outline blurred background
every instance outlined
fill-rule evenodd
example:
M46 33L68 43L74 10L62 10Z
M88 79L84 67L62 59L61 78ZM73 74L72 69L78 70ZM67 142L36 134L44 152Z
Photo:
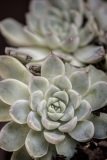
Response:
M20 22L24 24L25 22L25 18L24 14L28 11L28 7L29 3L30 0L0 0L0 21L4 19L5 18L11 17L14 18ZM0 33L0 55L4 54L4 50L7 45L8 47L8 45L2 35ZM0 149L0 160L10 160L11 153L6 152ZM0 123L0 130L3 127L4 123Z
M25 23L25 18L24 14L28 11L28 7L30 0L0 0L0 21L4 19L5 18L11 17L16 19L17 20L22 23ZM3 54L4 52L5 45L6 46L8 46L5 40L0 33L0 54Z

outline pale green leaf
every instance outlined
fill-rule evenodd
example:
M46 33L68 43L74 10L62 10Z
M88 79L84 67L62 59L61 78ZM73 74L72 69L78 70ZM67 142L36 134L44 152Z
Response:
M87 101L83 100L82 100L79 107L75 110L75 116L77 116L78 121L80 121L87 118L91 113L92 109L91 106Z
M94 133L94 126L92 122L88 121L82 121L78 122L78 123L74 130L70 133L69 134L72 138L79 142L84 142L89 141L92 137L93 139Z
M53 94L59 91L60 91L60 89L53 85L51 85L48 90L47 90L45 94L45 98L47 99L54 96L53 95Z
M62 133L58 131L52 131L54 132L48 131L44 131L44 136L47 141L52 144L57 144L64 140L65 139L65 135Z
M9 111L10 115L14 122L15 121L17 123L22 124L26 124L27 122L27 117L30 111L29 101L25 100L19 100L14 103L13 104L10 109Z
M25 143L25 145L27 150L30 156L34 158L39 158L47 154L48 150L48 144L44 138L43 133L41 132L36 132L32 130L28 133Z
M49 130L53 130L59 127L60 123L59 122L55 122L50 120L47 118L43 116L42 119L42 125L43 125L45 129Z
M56 121L62 118L64 114L65 113L53 113L49 112L47 113L49 118L54 121Z
M59 91L55 93L52 95L62 101L67 105L68 103L69 98L66 92L67 91Z
M29 80L31 75L23 65L16 59L12 57L6 56L0 56L0 76L4 79L11 78L16 79L23 82L28 84Z
M11 18L8 18L6 19L2 21L1 20L0 26L0 30L3 35L9 42L15 46L28 46L33 45L36 43L34 42L33 42L32 38L27 35L24 31L23 27L20 23L15 20Z
M63 41L62 46L61 46L64 51L70 53L68 52L73 52L78 48L80 40L78 32L78 29L76 25L72 24L70 27L69 35L67 35L67 38Z
M58 127L59 131L67 133L71 132L76 126L77 124L77 117L72 118L71 120L64 124L60 125L59 129Z
M27 63L29 63L29 61L34 61L35 66L39 60L44 60L44 58L50 54L50 50L46 48L42 48L35 46L37 47L33 46L28 46L30 47L21 47L17 48L7 47L6 46L5 53L10 55L18 59L22 62L26 64ZM36 39L33 40L37 41ZM33 35L34 37L34 34ZM28 64L27 65L28 67Z
M50 148L51 148L49 145L49 148L48 153L44 156L40 158L38 159L40 160L51 160L52 158L52 152ZM35 160L36 160L36 159L35 158Z
M73 90L77 91L78 93L84 95L82 94L86 94L84 93L88 90L89 86L89 76L87 71L78 71L72 74L70 79L71 81Z
M38 114L37 116L37 113L32 111L31 111L28 116L27 119L27 123L30 128L36 131L41 131L42 129L41 120Z
M98 139L103 139L107 138L107 114L105 113L100 113L100 116L95 116L95 114L91 120L93 122L95 129L94 137Z
M0 133L0 148L1 148L7 151L16 151L22 147L24 145L26 136L27 136L28 131L28 127L25 125L21 125L13 122L9 122L11 123L6 124L2 129Z
M71 106L75 109L79 107L81 101L81 97L80 94L73 90L69 90L68 93L69 97L69 101L68 106Z
M33 159L29 156L28 152L27 152L25 147L20 148L18 151L13 152L11 159L12 160L31 160Z
M96 110L97 110L105 106L107 102L107 83L102 81L98 82L93 85L92 86L89 90L85 97L85 99L89 102L91 106L93 111Z
M62 155L69 159L73 157L74 153L76 152L76 148L77 142L71 138L67 137L65 137L65 139L61 142L57 144L56 145L56 149L58 154L61 155Z
M31 101L30 99L31 103L31 106L32 110L38 111L37 110L38 106L39 106L41 101L43 100L43 95L42 91L39 90L34 92L31 94Z
M27 85L26 85L23 83L17 80L13 79L8 79L0 81L0 94L1 100L2 100L6 103L10 105L14 103L16 101L22 99L26 99L26 101L29 97L29 93Z
M72 105L68 105L65 111L63 117L59 120L63 121L67 121L71 120L74 116L74 109Z
M72 89L72 86L70 81L66 76L60 75L58 76L53 79L54 86L55 85L56 86L62 90L67 90Z
M10 121L11 119L10 114L9 116L9 112L10 106L2 101L1 99L0 102L0 121L3 122Z
M42 65L41 70L41 74L42 76L48 78L46 79L51 79L57 76L58 75L66 73L65 72L65 68L63 62L56 56L52 54L48 57L47 58Z
M91 65L89 67L88 65L90 79L91 83L92 84L93 84L99 81L103 81L107 82L107 76L103 71L98 69Z
M100 46L86 46L88 47L84 47L76 51L74 55L76 59L83 63L90 64L90 63L93 64L100 61L102 58L103 60L104 54L105 56L104 48Z
M31 93L32 93L39 90L45 93L49 86L49 83L47 79L43 77L37 76L33 76L30 82L29 86Z

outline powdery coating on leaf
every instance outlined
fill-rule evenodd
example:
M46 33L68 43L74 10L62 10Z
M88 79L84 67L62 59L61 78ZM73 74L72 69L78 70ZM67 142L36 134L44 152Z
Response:
M103 47L99 46L91 46L90 43L93 39L101 34L94 18L87 8L86 3L82 0L67 0L65 1L61 0L57 2L56 0L52 1L53 0L32 0L29 6L29 11L26 15L26 26L21 25L21 24L12 18L8 18L0 22L0 30L3 35L9 43L20 48L7 48L6 53L16 57L23 62L27 63L30 61L26 58L30 57L30 60L42 61L48 55L53 51L56 55L68 61L71 61L72 64L76 66L82 66L85 64L90 64L96 63L104 58L105 53ZM102 7L98 13L100 17L103 17L103 12ZM86 22L84 25L84 16L86 18Z
M91 112L100 108L104 106L107 102L107 85L106 76L103 72L98 70L91 66L81 69L75 68L68 64L65 65L58 57L52 54L44 61L41 67L42 72L41 76L31 76L28 86L22 82L18 80L14 79L6 79L0 82L1 87L0 92L1 101L0 104L0 108L2 112L0 115L0 120L3 121L6 116L9 117L5 120L13 120L9 123L0 131L0 144L1 148L6 150L13 151L17 151L13 153L12 160L18 160L18 153L20 153L21 158L25 159L22 154L23 147L24 143L28 153L27 158L30 159L30 157L43 160L47 159L51 160L52 156L58 154L66 156L69 160L73 156L76 150L76 144L79 142L85 142L90 140L94 136L97 138L103 138L107 136L106 128L107 124L106 119L106 113L103 118L101 114L100 117L92 116ZM99 128L102 128L102 132L99 131ZM99 75L100 74L96 80L96 75ZM94 72L96 73L94 78Z

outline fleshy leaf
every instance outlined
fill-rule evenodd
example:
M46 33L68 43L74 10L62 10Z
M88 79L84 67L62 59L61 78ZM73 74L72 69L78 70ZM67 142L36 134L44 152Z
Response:
M24 32L23 27L20 23L13 19L9 18L4 20L0 23L0 28L1 32L6 39L12 44L16 46L28 46L33 45L36 43L30 38L32 37L30 37Z
M78 48L80 40L78 32L78 29L76 25L72 24L70 28L70 31L68 36L67 39L66 38L62 44L62 48L64 51L70 53L68 52L73 52Z
M42 117L42 125L43 125L45 129L49 130L53 130L59 127L60 124L61 123L57 122L52 121L45 117Z
M39 90L43 92L46 92L47 88L48 88L49 84L48 80L46 78L38 76L34 76L36 77L32 77L32 78L29 85L30 90L32 93Z
M83 100L84 101L81 101L80 105L75 111L75 116L77 116L78 121L80 121L86 118L91 114L91 109L92 111L91 106L87 101Z
M29 98L29 94L28 87L23 83L17 80L13 79L5 79L7 80L0 81L0 94L1 100L2 100L6 103L11 105L12 104L17 100L23 99L27 99Z
M65 139L61 142L57 144L56 143L56 148L57 152L59 155L63 155L68 158L72 158L74 154L76 151L76 146L77 142L71 138L67 137L65 137Z
M41 116L45 116L46 114L46 108L47 104L46 100L42 100L40 104L37 109L37 113Z
M29 13L26 14L26 20L27 26L30 31L32 31L32 33L36 32L38 30L39 24L38 23L39 19L37 19L37 18L34 14L29 12Z
M98 139L103 139L107 138L107 114L103 113L100 113L100 116L95 116L95 114L91 120L93 122L95 129L94 137Z
M92 40L94 37L94 33L92 32L90 32L89 27L84 27L86 28L82 28L80 32L80 46L85 46L89 44ZM87 35L88 35L88 36L87 37Z
M0 121L3 122L10 121L11 119L10 114L9 116L9 112L10 106L2 101L1 99L0 102Z
M92 86L86 95L85 98L90 104L91 106L93 111L101 108L105 106L107 102L107 83L105 82L99 81L101 82L98 82L93 85Z
M44 16L46 13L47 13L49 4L47 0L35 0L37 1L33 0L32 0L29 7L31 13L32 12L35 16L40 17Z
M58 0L60 1L54 0L55 1L51 0L50 1L52 4L53 5L56 7L57 7L61 9L67 10L69 7L68 2L67 4L68 0L67 2L63 0Z
M70 64L72 63L65 63L65 72L67 77L70 78L73 73L74 73L77 68L75 68L75 67ZM71 59L71 61L72 61L72 60Z
M95 68L94 66L90 65L89 68L89 73L91 84L93 84L99 81L103 81L107 82L107 76L104 72L100 70Z
M88 121L80 121L82 122L78 122L78 123L74 130L70 133L69 134L71 137L79 142L85 142L91 139L94 135L94 126L92 122Z
M36 112L31 111L28 116L27 121L28 126L32 129L36 131L41 131L42 129L41 120L39 116L38 116Z
M67 121L71 120L74 116L74 109L72 105L69 105L66 109L64 113L64 116L59 120L63 121Z
M94 18L89 15L89 19L84 27L80 29L80 46L83 47L89 44L93 39L94 38L97 31L97 26L93 19Z
M102 30L106 31L106 28L107 28L107 22L106 22L107 13L106 12L107 11L107 5L105 3L100 5L100 7L98 9L96 9L96 13L95 14L97 21L98 21L99 25L101 27ZM103 2L102 2L103 3Z
M10 115L15 122L20 124L24 124L27 123L27 117L30 111L29 102L26 100L20 100L16 101L11 107L9 112L10 114Z
M93 64L100 61L102 58L103 60L103 58L105 54L103 47L99 46L88 46L83 48L82 48L75 52L74 57L75 55L76 59L83 63L90 64L90 63Z
M87 3L88 1L88 5L92 11L96 11L100 5L101 7L102 5L102 1L100 0L88 0Z
M56 77L55 77L53 81L54 81L54 85L55 85L62 90L68 90L72 88L71 82L70 81L66 76L60 75Z
M88 72L84 71L78 71L74 73L73 73L70 79L72 84L73 89L79 93L83 95L88 89L89 87L89 79Z
M38 106L40 105L40 103L43 99L43 95L42 91L38 90L38 91L33 92L31 96L31 108L36 111Z
M59 127L59 131L67 133L66 132L68 133L72 131L76 126L77 122L77 117L72 118L71 120L64 124Z
M41 160L51 160L53 155L52 156L52 151L50 149L50 145L49 148L48 153L44 156L38 159ZM36 160L36 159L35 158L35 160Z
M58 101L58 98L54 97L50 97L48 100L47 107L48 107L54 103Z
M50 131L44 131L44 136L47 141L52 144L57 144L64 140L65 139L65 135L63 133L56 131L50 132L52 131L48 132Z
M53 85L51 86L50 86L48 90L47 90L45 94L45 98L47 99L54 96L53 95L53 94L59 91L60 91L60 89Z
M62 118L64 114L62 113L53 113L49 112L47 113L49 118L54 121L56 121L60 119L61 119L61 116Z
M46 35L44 40L46 43L47 45L48 43L48 47L54 50L54 49L58 48L59 44L60 46L60 41L59 37L55 34L54 33L54 26L53 28L53 33L51 32L50 34ZM45 26L49 24L51 27L52 23L51 25L53 18L54 20L54 18L51 17L49 21L49 17L48 19L43 19L46 21L42 21L45 23L43 24L42 25L42 30L43 34L46 34L48 27L49 26ZM53 21L55 23L57 24L56 18L55 17L55 22Z
M64 91L60 91L55 93L54 94L53 96L59 99L60 100L62 100L67 106L68 102L68 99L69 101L67 93Z
M5 150L8 151L16 151L22 147L24 145L26 136L27 136L28 131L28 127L25 125L21 125L13 122L9 122L11 123L6 124L2 129L0 133L0 147Z
M27 150L30 156L34 158L39 158L47 154L48 150L48 144L44 138L43 133L40 132L36 132L32 130L28 133L25 143L25 145Z
M6 47L5 52L7 55L10 55L18 59L22 62L26 64L27 63L32 60L32 61L35 60L34 64L35 66L37 61L38 62L40 60L44 60L44 58L50 54L50 53L49 49L45 48L41 48L36 46L37 47L33 46L30 46L32 47L22 47L18 48Z
M16 79L25 83L28 83L31 75L23 65L16 59L12 57L6 56L0 56L0 74L3 79L11 78Z
M80 104L81 100L81 96L75 91L74 90L70 90L68 91L69 97L69 102L68 106L73 106L74 109L78 108Z
M27 152L25 147L20 148L17 152L16 150L12 155L11 160L31 160L33 159L29 156L28 152Z
M67 10L68 11L70 9L74 9L80 11L82 13L84 10L84 5L82 0L77 0L73 1L73 0L68 1L68 0L67 1L61 0L57 1L57 0L52 1L54 0L50 0L51 3L57 7L61 9ZM73 2L74 2L74 3L73 4Z
M52 54L48 57L47 58L44 62L41 68L41 74L42 76L48 78L46 79L51 79L58 75L63 74L64 74L65 70L65 68L63 62L56 56Z

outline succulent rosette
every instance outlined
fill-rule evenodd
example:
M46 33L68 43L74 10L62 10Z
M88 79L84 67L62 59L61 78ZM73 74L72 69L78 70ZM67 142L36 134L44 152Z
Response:
M87 3L87 7L91 12L91 13L95 20L98 27L97 27L99 31L98 34L99 41L100 41L105 44L107 44L107 2L102 0L88 0Z
M26 160L51 160L52 156L55 156L56 154L63 155L69 159L73 156L76 151L76 144L79 142L84 142L88 141L93 137L100 139L107 138L107 114L101 112L99 117L91 113L101 108L106 105L107 101L107 77L102 71L98 70L92 66L86 67L88 68L78 69L73 67L68 63L64 64L58 57L52 54L44 61L41 67L41 76L34 76L16 59L12 57L8 56L0 56L0 75L2 80L0 82L0 121L11 121L2 128L0 135L0 148L1 148L7 151L13 151L13 154L11 160L17 160L21 159Z
M6 53L16 57L23 61L27 63L32 60L43 60L52 50L57 55L67 60L71 61L72 64L78 66L83 66L83 64L92 64L97 62L101 60L104 56L104 51L102 47L98 46L90 45L91 42L98 33L98 29L93 17L88 10L85 13L86 7L85 9L85 4L83 0L65 0L67 1L61 0L32 0L29 6L29 13L26 14L26 26L22 26L19 22L11 18L6 19L0 22L0 30L9 43L20 48L7 48Z

